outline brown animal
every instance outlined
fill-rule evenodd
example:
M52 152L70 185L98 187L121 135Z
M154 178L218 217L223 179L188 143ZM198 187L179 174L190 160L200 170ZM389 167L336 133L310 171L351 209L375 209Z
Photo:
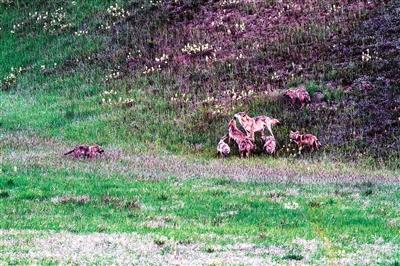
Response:
M263 150L267 153L271 155L275 153L277 145L276 140L273 136L268 136L266 137L262 137L262 138L264 142Z
M102 154L104 151L101 147L97 145L92 145L94 146L90 146L89 149L88 157L91 158L95 157L98 154Z
M232 139L238 144L240 141L246 138L247 138L246 134L244 133L240 130L237 127L236 121L233 119L231 119L228 125L228 143Z
M237 128L236 122L233 118L229 123L228 127L229 131L228 138L230 143L230 139L232 139L237 143L239 150L239 151L241 158L245 157L249 157L251 153L254 149L254 144L252 140L245 134Z
M80 157L88 158L92 158L99 154L103 153L104 151L100 146L96 145L91 146L85 145L78 145L73 149L64 154L65 155L74 154L72 155L76 158L82 158Z
M293 141L298 145L300 152L306 147L310 148L311 151L317 150L322 146L320 142L316 136L312 134L300 134L299 131L294 131L296 132L290 131L289 138L290 136L291 141Z
M263 138L265 136L265 132L264 131L266 127L273 137L274 135L272 131L272 126L279 124L280 122L279 120L268 117L263 115L252 118L244 112L239 112L234 115L234 117L238 119L239 122L245 130L249 138L254 141L254 134L257 132L261 132Z
M241 159L245 157L248 158L253 150L254 150L255 146L252 140L246 137L246 138L241 140L238 144L239 151Z
M230 153L230 148L228 144L224 141L228 138L228 136L224 136L226 137L221 138L219 142L217 147L217 151L220 157L223 158L227 157Z
M72 155L76 158L78 158L83 157L87 155L89 151L89 146L87 145L80 145L76 147L70 151L65 153L64 155L74 154Z
M299 87L292 89L287 90L284 96L288 97L293 105L297 103L295 102L298 102L303 106L307 103L311 102L311 98L308 92L305 88L304 86L299 86Z

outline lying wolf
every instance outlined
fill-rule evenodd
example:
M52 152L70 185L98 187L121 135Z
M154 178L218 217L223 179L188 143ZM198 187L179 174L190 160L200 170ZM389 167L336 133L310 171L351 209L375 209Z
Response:
M78 145L73 149L69 151L64 154L65 155L74 154L72 155L76 158L82 158L80 157L88 158L92 158L99 154L103 153L104 151L100 146L96 145L91 146L85 145Z
M254 141L254 136L256 132L261 132L263 138L264 136L265 138L265 133L264 131L266 127L273 137L274 135L272 131L272 126L279 124L280 122L279 120L268 117L263 115L252 118L244 112L239 112L234 115L235 119L236 117L243 128L244 128L249 138Z
M311 151L312 152L315 150L317 150L322 146L320 142L316 136L312 134L300 134L299 131L294 131L296 132L290 131L289 138L290 136L291 141L295 142L298 146L300 151L301 151L306 147L308 147Z

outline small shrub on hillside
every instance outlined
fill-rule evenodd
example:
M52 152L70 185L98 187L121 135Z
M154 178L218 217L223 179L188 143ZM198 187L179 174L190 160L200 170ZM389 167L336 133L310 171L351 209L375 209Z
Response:
M195 56L196 55L205 55L211 53L213 50L212 46L210 44L206 43L197 43L199 44L193 43L194 44L187 43L181 50L182 52L186 54Z
M325 100L331 102L335 101L337 102L341 100L344 96L344 91L340 88L329 87L326 85L322 84L318 84L314 81L310 81L309 83L308 81L306 88L310 95L313 96L317 93L319 92L323 94Z

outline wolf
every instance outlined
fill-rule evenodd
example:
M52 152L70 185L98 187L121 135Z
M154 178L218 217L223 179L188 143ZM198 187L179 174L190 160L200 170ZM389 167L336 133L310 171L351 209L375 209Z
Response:
M220 157L223 158L227 157L230 153L230 151L231 151L229 146L225 141L228 137L229 136L224 136L226 137L221 138L217 146L217 151Z
M100 146L96 145L91 146L85 145L78 145L73 149L63 154L65 155L74 154L72 155L76 158L82 158L80 157L88 158L92 158L99 154L103 153L104 151Z
M263 115L252 118L246 113L244 112L239 112L234 115L234 118L238 119L239 122L246 132L248 137L254 141L254 136L256 132L261 132L263 138L265 135L265 128L269 131L272 136L274 136L273 132L272 131L272 126L279 124L281 122L277 119L271 118L267 116Z
M255 149L255 145L254 145L253 141L246 137L246 138L241 140L238 144L239 151L241 159L245 157L248 158L253 150Z
M291 141L295 142L298 146L300 151L304 149L306 147L310 148L311 152L314 152L312 151L317 150L322 146L320 142L316 136L312 134L300 134L299 131L290 131L289 138L290 136Z
M228 139L229 143L231 138L232 139L237 143L239 150L239 151L241 158L245 157L249 157L251 153L254 149L255 147L253 141L244 133L237 128L236 121L235 119L231 119L228 125L229 132L228 137Z
M262 139L264 142L263 150L268 154L272 155L273 154L276 152L277 142L276 144L276 139L272 136L268 136L266 137L262 137Z

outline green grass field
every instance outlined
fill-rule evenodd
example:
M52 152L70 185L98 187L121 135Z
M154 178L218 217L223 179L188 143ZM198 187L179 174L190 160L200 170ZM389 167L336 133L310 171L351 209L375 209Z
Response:
M0 95L0 265L54 265L58 264L87 265L346 265L400 265L400 171L396 168L384 168L385 162L366 157L350 163L322 150L317 156L305 155L299 158L255 156L249 160L241 160L233 156L223 161L215 158L213 134L189 133L181 121L186 115L172 105L167 96L149 88L169 88L168 75L137 76L105 81L115 63L98 59L108 47L108 34L92 30L107 21L107 9L114 1L19 1L0 1L0 80L3 86ZM65 151L81 143L98 143L106 149L105 155L92 160L80 160L62 156ZM45 11L53 12L56 23L50 24L50 31L43 26L48 24L33 23L28 12ZM81 36L73 33L81 29L83 24L90 32ZM196 154L193 150L199 142L204 143ZM132 105L123 104L124 99L131 99ZM113 89L117 94L106 94ZM64 11L54 11L62 6Z
M125 154L125 159L120 159L116 150L115 155L91 162L60 158L60 154L52 150L57 143L50 139L44 140L37 138L28 139L22 135L6 139L8 144L3 143L2 165L0 184L0 208L2 215L0 241L3 263L48 262L96 263L96 256L104 256L104 262L114 253L113 248L104 248L104 255L86 254L83 249L77 258L73 256L74 240L63 239L78 237L81 246L93 236L100 245L124 236L132 236L134 243L153 243L156 254L171 253L196 245L196 250L187 258L178 256L178 262L185 264L185 259L198 257L210 253L209 264L228 253L235 253L235 245L245 245L250 249L242 254L236 254L238 261L247 261L252 264L273 262L283 264L299 261L303 264L376 264L393 265L400 259L398 234L400 223L398 216L399 186L372 178L368 181L330 180L325 177L315 177L315 182L298 183L304 181L302 175L285 180L278 172L265 177L264 181L249 176L246 181L229 178L196 176L196 170L186 175L184 167L208 167L204 162L184 161L180 158L169 159L169 164L181 165L181 174L177 167L175 174L155 155L140 159L149 162L142 168L130 165L140 161L133 155ZM35 256L38 241L54 252L42 254L43 258ZM212 169L242 162L241 161L214 162ZM48 239L59 232L63 235L60 243L56 244ZM64 245L67 256L61 259L57 257L60 247L56 245ZM133 261L141 252L137 249L134 254L122 255ZM147 255L148 264L156 263L154 257ZM226 171L227 176L237 174ZM271 249L278 249L275 254Z

